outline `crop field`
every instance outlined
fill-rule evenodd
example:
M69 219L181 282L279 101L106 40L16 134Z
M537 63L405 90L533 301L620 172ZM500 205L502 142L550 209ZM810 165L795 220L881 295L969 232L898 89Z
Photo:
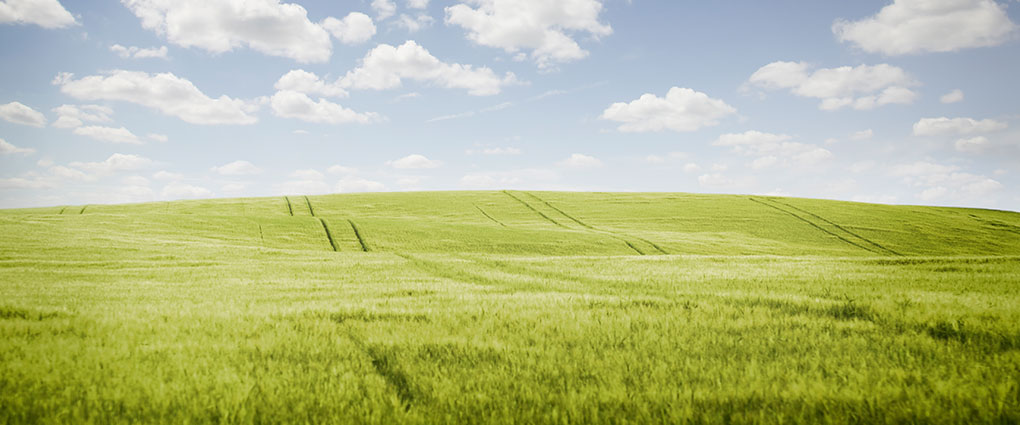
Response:
M0 210L0 423L251 423L422 424L463 423L1020 423L1020 213L993 210L879 205L791 198L667 193L585 193L486 191L323 195Z

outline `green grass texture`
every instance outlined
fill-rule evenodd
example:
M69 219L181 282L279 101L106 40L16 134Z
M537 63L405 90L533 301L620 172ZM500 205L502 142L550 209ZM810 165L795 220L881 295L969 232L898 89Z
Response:
M995 210L885 205L778 197L668 193L595 193L481 191L354 194L207 200L0 210L0 423L447 424L811 423L854 424L1020 423L1020 213Z

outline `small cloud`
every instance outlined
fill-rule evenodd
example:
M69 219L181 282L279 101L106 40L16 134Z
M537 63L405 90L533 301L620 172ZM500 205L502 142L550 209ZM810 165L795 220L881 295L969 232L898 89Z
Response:
M335 191L343 193L356 192L377 192L385 190L386 186L380 182L354 177L347 177L338 181L335 187Z
M73 129L73 133L77 135L88 137L100 141L114 143L141 144L142 142L132 133L124 127L117 128L100 126L84 126Z
M0 118L13 123L31 126L40 128L45 126L47 121L43 114L19 102L14 101L6 104L0 105Z
M149 139L157 142L164 143L168 141L168 136L167 136L163 134L154 133L150 133L145 136Z
M683 166L683 171L686 173L695 173L701 171L702 168L697 164L695 163L688 163Z
M213 192L203 187L177 182L172 182L163 187L161 194L164 199L191 199L208 198L213 196Z
M944 95L940 98L941 103L947 104L956 103L964 100L964 94L962 90L958 89L955 89L950 92Z
M867 140L873 137L874 133L872 129L868 129L864 130L858 131L849 136L851 140Z
M114 45L110 46L110 50L123 58L132 58L137 59L152 58L167 59L168 50L166 46L147 48L141 48L134 46L126 47L115 43Z
M161 170L153 174L152 177L157 180L162 180L166 181L173 180L180 180L184 178L184 174L169 172L170 171Z
M978 136L970 138L962 138L957 140L954 144L956 150L960 152L973 153L979 153L984 151L989 145L989 140L983 136Z
M0 138L0 155L4 155L19 154L28 155L36 152L35 149L18 147L5 141L4 139Z
M654 132L668 130L679 132L693 132L703 127L719 125L719 119L735 113L736 109L721 100L711 98L705 94L688 88L672 87L663 98L647 93L628 103L616 102L603 111L600 119L623 123L617 129L623 132Z
M427 169L438 168L443 164L440 161L432 160L420 154L412 154L396 160L386 162L386 164L398 169Z
M212 171L218 174L226 176L236 176L260 174L263 171L250 162L242 160L238 160L221 166L211 168Z
M345 174L350 175L359 173L356 168L343 166L339 165L333 165L327 169L327 172L331 174Z
M601 167L603 165L602 161L594 157L577 153L575 153L563 160L556 163L560 167L580 169L593 168Z

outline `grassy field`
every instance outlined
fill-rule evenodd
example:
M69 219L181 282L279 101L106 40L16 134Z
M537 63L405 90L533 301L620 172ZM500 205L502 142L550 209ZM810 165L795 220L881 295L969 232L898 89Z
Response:
M532 423L1020 423L1020 214L1005 211L880 205L787 198L712 195L495 191L302 196L0 210L0 423L336 423L341 424Z

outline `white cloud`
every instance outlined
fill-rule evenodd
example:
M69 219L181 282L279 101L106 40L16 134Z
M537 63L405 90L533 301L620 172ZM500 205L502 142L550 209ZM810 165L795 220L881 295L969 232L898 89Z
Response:
M396 47L385 44L380 44L369 52L361 61L360 66L346 74L339 83L346 88L383 90L401 87L401 79L410 79L427 82L443 88L459 88L468 90L469 94L478 96L498 94L503 86L518 83L515 74L507 72L501 79L490 68L442 62L412 40Z
M115 143L141 144L141 141L132 133L124 127L117 128L101 126L84 126L73 129L73 133L77 135L88 137L99 141Z
M136 155L115 153L102 162L71 162L69 166L88 172L100 175L105 175L122 171L132 171L142 169L153 165L153 160Z
M9 143L4 139L0 138L0 155L22 154L27 155L34 153L36 149L18 147L14 145Z
M473 155L477 154L484 155L518 155L522 153L520 149L515 147L493 147L491 148L469 149L464 152L468 155Z
M818 146L790 141L791 137L784 134L774 134L755 131L749 131L742 133L723 134L711 144L718 146L726 146L731 148L733 152L738 154L758 157L752 161L752 169L760 169L780 165L810 166L832 158L833 154L829 151Z
M850 42L866 52L890 55L900 55L927 52L947 52L976 47L994 46L1007 41L1017 28L1006 13L1006 7L993 0L896 0L873 16L857 21L836 20L831 29L840 41Z
M312 169L303 169L301 170L297 170L290 174L290 177L295 179L302 180L322 180L325 178L324 174L316 170Z
M780 61L768 64L760 68L749 78L748 83L768 90L787 89L797 96L821 99L819 108L825 110L837 110L847 106L860 110L865 110L888 104L908 104L913 102L917 94L906 87L918 84L901 68L885 64L874 65L846 66L834 68L821 68L809 73L811 66L807 63L784 62Z
M913 125L913 135L918 136L964 135L991 132L1007 128L1007 123L990 119L978 120L970 118L954 118L940 117L938 118L923 118Z
M51 110L58 114L58 119L52 123L52 127L63 128L73 128L82 126L84 122L109 122L113 120L109 117L114 113L111 108L99 105L71 105L65 104Z
M572 0L558 1L536 0L468 0L445 9L447 24L457 25L466 29L468 39L480 45L502 49L508 53L524 57L526 50L530 50L529 56L542 68L550 68L556 63L568 62L586 57L588 53L572 38L572 34L587 35L594 38L611 35L613 28L598 21L603 6L599 0Z
M157 172L152 175L153 178L159 180L179 180L184 178L183 174L170 172L168 171L162 170Z
M323 28L308 19L306 10L302 6L292 3L281 3L277 0L252 0L244 1L222 0L121 0L141 21L143 27L165 37L170 42L183 47L196 47L217 54L245 46L268 55L286 57L301 62L327 62L331 55L331 42L329 33Z
M396 11L396 7L395 3L391 0L372 0L371 5L372 9L376 12L378 21L384 20L394 15Z
M12 23L23 24L35 24L45 28L62 28L76 24L74 17L56 0L6 0L0 2L0 24Z
M316 102L303 93L287 90L282 90L275 93L271 99L271 104L274 114L280 117L297 119L308 122L328 124L359 123L364 124L382 121L382 117L375 112L361 113L321 98Z
M961 152L976 153L983 152L990 144L988 139L982 135L970 138L962 138L957 140L954 144L956 150Z
M335 192L373 192L382 191L386 189L385 185L379 182L355 177L345 177L338 181L335 186Z
M872 129L867 129L865 130L858 131L849 136L853 140L865 140L873 138L874 133Z
M153 133L149 133L145 136L149 139L157 142L164 143L168 141L169 140L168 136L167 136L163 134Z
M287 90L307 94L315 94L330 97L346 97L349 93L341 86L339 81L331 84L326 82L315 74L301 69L290 71L284 75L275 83L274 88L278 90Z
M142 72L115 70L105 76L93 75L74 80L72 74L62 73L54 80L54 84L59 85L63 93L79 99L92 100L113 100L129 102L149 107L194 124L254 124L258 119L248 113L255 110L256 106L241 100L222 96L214 100L200 91L188 80L178 77L171 73L150 74Z
M407 0L407 7L415 9L427 9L429 2L429 0Z
M206 188L179 182L172 182L163 187L161 194L162 198L171 200L178 199L189 199L208 198L214 196L213 192Z
M624 132L641 132L671 130L679 132L695 131L703 127L718 125L719 119L736 112L735 108L718 99L714 99L705 94L688 88L672 87L664 99L652 94L645 94L630 103L616 102L604 111L600 118L623 123L617 128Z
M359 171L355 168L338 165L333 165L327 169L327 173L334 174L345 174L350 175L355 174Z
M956 103L964 100L964 94L962 90L958 89L955 89L940 97L941 103L947 104Z
M1004 188L1000 182L982 175L978 175L960 171L960 167L953 165L946 165L925 161L918 161L913 163L893 165L889 173L893 176L900 177L904 183L922 190L915 196L924 201L949 200L961 201L966 200L983 199Z
M555 164L561 167L578 169L595 168L600 167L603 165L602 161L597 158L587 155L576 153L574 153L567 158Z
M697 164L695 163L686 163L683 167L683 171L686 173L695 173L701 171L702 168Z
M44 115L30 107L16 101L0 105L0 118L10 122L25 125L36 127L44 127L47 121Z
M168 48L166 46L147 48L141 48L134 46L126 47L118 44L110 45L110 50L116 53L123 58L133 58L137 59L150 58L154 58L167 59Z
M250 162L243 160L238 160L233 162L219 166L211 168L211 171L224 176L232 176L253 175L262 173L264 171Z
M443 164L440 161L432 160L420 154L412 154L399 159L387 162L386 164L398 169L425 169L438 168Z
M413 17L406 14L401 14L396 22L396 25L405 28L407 31L412 33L417 32L432 25L434 20L431 16L424 14L418 14Z
M372 20L368 15L358 12L352 12L342 19L329 17L322 21L322 26L334 36L338 40L342 43L350 45L366 42L376 34L376 28Z

